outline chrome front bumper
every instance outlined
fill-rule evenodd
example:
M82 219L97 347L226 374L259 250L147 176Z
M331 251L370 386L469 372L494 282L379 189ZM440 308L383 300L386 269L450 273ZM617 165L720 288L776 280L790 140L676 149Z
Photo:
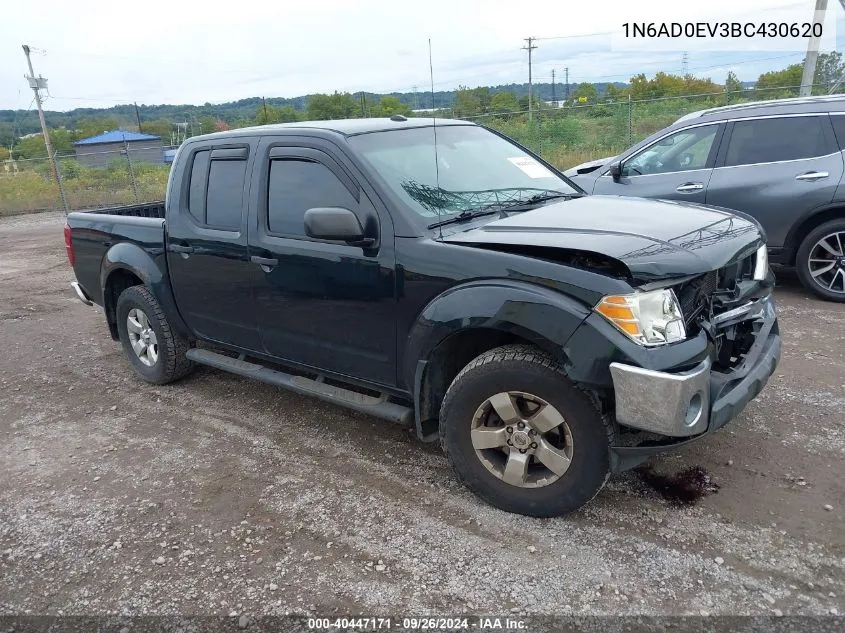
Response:
M767 298L745 315L732 315L742 320L749 319L760 320L762 325L756 339L740 365L727 372L713 371L709 357L689 371L674 373L655 371L617 362L609 364L615 391L616 417L620 424L670 437L689 437L719 428L738 415L761 391L774 371L780 359L781 345L773 299Z

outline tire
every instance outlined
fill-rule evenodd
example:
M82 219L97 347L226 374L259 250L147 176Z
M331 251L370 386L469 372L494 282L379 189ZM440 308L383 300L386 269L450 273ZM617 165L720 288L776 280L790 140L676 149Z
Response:
M837 219L825 223L812 230L801 243L796 254L796 270L799 278L804 286L814 294L828 301L845 302L845 242L845 219ZM837 251L842 255L838 256L819 245L826 237L830 239L827 243L833 250ZM834 265L829 271L818 274L818 270L827 268L826 258ZM830 281L834 282L832 288L827 287ZM815 277L811 273L811 269L817 273ZM836 235L841 243L837 242Z
M558 363L548 355L531 346L509 345L488 351L476 358L460 371L448 389L441 408L440 423L441 445L459 480L478 496L492 505L508 512L537 517L561 516L576 510L591 500L605 485L610 473L610 448L614 437L614 426L610 418L601 414L589 396L569 381ZM499 409L507 409L507 402L512 406L524 428L504 422L507 416L499 416ZM563 421L549 433L539 433L540 428L553 423L554 413L559 413ZM526 446L525 432L532 432L527 441L542 437L543 441ZM487 442L489 437L497 447L476 449ZM513 446L500 446L500 438L508 438ZM555 451L553 461L547 449L551 443ZM527 447L521 451L526 457L516 452L516 444ZM519 484L505 481L508 476L513 480L514 471ZM555 465L556 473L546 467L544 461ZM511 458L518 466L509 474ZM527 466L522 474L523 460L527 460Z
M138 285L125 289L118 298L116 306L117 329L124 352L136 373L147 382L158 384L166 384L182 378L192 370L193 365L185 355L190 345L188 340L174 331L160 306L153 295L146 287ZM139 348L145 351L137 353L132 341ZM137 344L140 337L141 345Z

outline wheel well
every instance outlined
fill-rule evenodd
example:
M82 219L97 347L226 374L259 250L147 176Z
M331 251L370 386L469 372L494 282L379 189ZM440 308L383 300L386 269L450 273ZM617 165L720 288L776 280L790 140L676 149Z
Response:
M836 219L845 218L845 207L835 207L815 214L804 220L799 226L794 229L792 236L788 243L790 251L788 264L794 266L796 262L797 252L804 238L814 229L824 223Z
M108 276L104 289L103 304L111 336L115 340L119 339L116 323L116 307L117 299L124 290L130 287L143 284L143 281L135 274L125 269L117 269Z
M485 352L503 345L518 343L532 345L532 342L514 334L496 330L479 328L459 331L450 335L439 344L430 355L422 379L419 396L419 404L420 420L425 428L437 429L441 405L447 390L457 374L476 357Z

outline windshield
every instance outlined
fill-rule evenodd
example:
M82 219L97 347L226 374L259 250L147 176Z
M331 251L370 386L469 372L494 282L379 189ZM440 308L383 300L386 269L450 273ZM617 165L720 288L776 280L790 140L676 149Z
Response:
M437 218L493 205L507 204L550 193L573 194L580 193L563 179L512 143L481 127L446 125L436 127L438 170L435 166L434 128L428 127L371 133L350 137L349 142L379 174L393 191L420 215L427 219Z

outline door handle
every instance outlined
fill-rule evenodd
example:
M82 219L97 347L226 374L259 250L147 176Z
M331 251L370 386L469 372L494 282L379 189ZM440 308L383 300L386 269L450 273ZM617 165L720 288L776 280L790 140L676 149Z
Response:
M272 271L274 267L278 265L278 258L268 258L256 256L250 256L250 262L260 265L263 271L268 273Z
M183 259L188 259L191 253L194 253L195 251L194 247L190 246L181 245L175 244L169 244L167 248L170 252L179 253Z
M676 191L684 193L699 191L705 188L704 187L703 183L686 183L677 187Z
M829 177L829 172L808 172L799 175L795 177L796 180L805 181L811 181L823 179Z

